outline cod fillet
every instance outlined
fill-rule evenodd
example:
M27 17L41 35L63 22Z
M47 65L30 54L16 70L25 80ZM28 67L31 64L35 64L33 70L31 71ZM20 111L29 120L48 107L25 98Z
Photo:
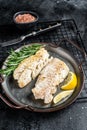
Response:
M40 49L40 50L36 52L36 54L29 57L23 60L15 70L13 75L14 79L16 79L18 82L20 88L24 87L29 83L30 83L32 79L36 78L36 77L40 72L45 65L47 64L50 59L49 57L49 53L43 48Z
M44 101L44 103L49 103L51 102L53 98L53 94L57 91L57 87L60 83L64 81L64 80L68 74L69 73L69 69L67 65L61 60L57 58L53 58L43 69L40 73L40 74L38 78L34 88L32 90L33 94L36 100L37 99L43 99Z

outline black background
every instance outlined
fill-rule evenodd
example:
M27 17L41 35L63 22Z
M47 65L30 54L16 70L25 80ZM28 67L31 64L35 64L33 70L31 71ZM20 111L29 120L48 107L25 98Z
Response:
M15 1L11 0L0 0L0 25L4 25L13 24L13 17L14 13L15 13L22 10L26 10L33 11L37 12L40 18L39 17L39 21L56 20L60 19L73 18L76 22L80 31L81 31L82 35L84 40L86 40L85 33L87 29L87 1L85 0L80 0L82 1L78 0L43 0L45 1L39 0L13 0Z
M30 112L26 110L13 110L5 105L0 99L0 130L87 130L87 103L74 103L70 106L67 108L63 110L51 113L36 113ZM40 18L39 20L41 21L54 20L70 18L72 18L75 20L80 31L84 42L86 47L87 41L87 4L86 0L81 0L83 1L77 0L32 0L0 0L0 26L5 25L13 24L13 22L12 18L14 13L21 10L29 10L34 11L38 13Z

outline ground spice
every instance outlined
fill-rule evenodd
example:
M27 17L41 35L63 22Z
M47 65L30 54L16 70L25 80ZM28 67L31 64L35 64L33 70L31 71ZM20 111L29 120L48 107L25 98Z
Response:
M21 23L34 22L36 18L30 14L20 14L15 18L16 22Z

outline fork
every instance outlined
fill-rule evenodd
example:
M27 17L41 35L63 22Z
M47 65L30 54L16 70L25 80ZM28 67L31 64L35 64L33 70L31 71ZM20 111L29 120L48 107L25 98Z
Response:
M45 32L49 31L58 27L61 26L61 23L57 23L57 24L51 26L50 24L49 27L42 29L41 29L38 31L34 31L26 35L22 36L18 37L20 38L15 39L5 42L1 43L0 47L1 46L2 47L10 46L21 42L24 40L25 40L25 38L38 35Z

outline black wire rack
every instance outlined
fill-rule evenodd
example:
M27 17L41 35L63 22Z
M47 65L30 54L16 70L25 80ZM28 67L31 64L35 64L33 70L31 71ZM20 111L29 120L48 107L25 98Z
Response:
M43 42L55 44L59 44L59 43L62 39L67 38L73 41L74 41L75 44L77 44L86 51L84 45L84 44L80 35L80 33L78 29L74 20L72 19L67 19L69 20L56 21L42 22L38 23L35 27L31 28L28 32L25 33L28 33L34 31L34 30L37 31L37 30L45 28L51 25L53 25L60 22L62 23L62 25L53 30L39 35L34 37L27 38L25 41L15 45L3 48L0 48L0 67L3 63L3 62L8 55L8 53L11 48L16 49L22 45L25 44L40 42ZM21 31L17 29L17 28L12 25L10 26L5 26L0 28L1 30L0 29L0 34L1 38L0 39L0 43L5 42L3 41L11 40L20 36L24 34L25 31ZM78 101L87 101L87 59L85 59L85 61L83 65L84 77L85 77L84 82L84 87L82 91L77 100ZM80 62L82 61L84 57L83 57L82 53L73 46L68 44L68 43L64 41L61 45L63 47L70 51L77 59L79 63Z

